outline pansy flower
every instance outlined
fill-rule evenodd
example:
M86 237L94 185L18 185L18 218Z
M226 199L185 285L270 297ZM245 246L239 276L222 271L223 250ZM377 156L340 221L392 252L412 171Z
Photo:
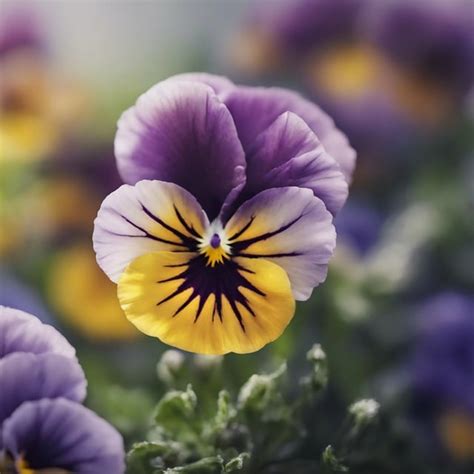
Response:
M143 332L179 348L199 353L218 354L230 352L245 353L257 350L280 335L293 316L296 300L306 300L326 276L328 262L333 252L336 238L332 220L346 200L349 180L354 166L355 153L331 119L316 106L295 93L277 88L268 89L236 86L225 78L202 74L187 74L174 77L157 84L139 98L136 104L123 114L118 124L115 146L118 169L126 183L104 200L95 223L93 239L99 265L118 286L118 297L127 317Z
M0 472L22 474L47 472L84 474L104 472L120 474L124 472L123 447L122 439L115 429L81 404L86 395L86 381L82 370L76 358L74 349L59 332L50 326L44 325L35 317L24 312L1 306L0 314Z
M120 474L124 472L123 449L122 439L117 431L110 425L86 407L65 398L52 399L44 398L37 401L29 401L22 404L2 425L2 435L5 472L22 474L43 473L68 474L115 473ZM2 466L1 451L0 452L0 467Z
M10 354L17 353L28 353L37 354L52 353L61 355L70 358L75 358L75 350L65 338L56 329L49 325L43 323L36 317L28 313L8 307L0 306L0 359Z
M62 144L65 137L73 137L88 108L88 100L82 88L51 67L50 58L47 53L43 29L35 13L27 8L3 6L0 21L0 66L2 79L0 91L0 140L2 144L0 151L0 163L14 164L19 163L30 163L34 161L47 158Z

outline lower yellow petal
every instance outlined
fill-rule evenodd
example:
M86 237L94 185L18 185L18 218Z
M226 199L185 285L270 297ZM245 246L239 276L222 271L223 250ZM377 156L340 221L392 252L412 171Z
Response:
M294 315L295 306L287 274L280 266L263 259L236 258L206 269L205 258L202 258L202 271L196 253L155 252L138 257L127 267L118 284L118 294L121 305L130 321L143 332L181 349L204 354L247 353L256 351L280 336ZM221 293L216 289L224 281L226 290ZM190 274L190 265L194 270Z

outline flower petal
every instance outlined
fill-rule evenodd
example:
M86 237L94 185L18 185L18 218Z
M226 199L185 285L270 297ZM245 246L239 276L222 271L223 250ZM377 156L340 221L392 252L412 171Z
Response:
M316 136L304 121L294 113L287 112L282 114L266 129L257 137L247 155L247 168L248 180L240 195L237 203L241 203L266 189L289 186L306 187L312 190L316 197L320 198L332 214L338 213L347 198L348 190L347 182L337 163L325 150Z
M295 305L286 273L278 266L266 260L230 259L213 267L206 265L206 257L166 252L157 252L142 256L133 261L124 273L118 285L118 294L122 307L130 321L146 334L157 337L167 344L189 351L206 354L224 354L229 352L246 353L255 351L279 337L293 316Z
M266 129L284 112L292 112L302 118L322 143L326 150L340 166L349 183L354 168L356 156L344 135L336 128L332 119L316 105L294 92L278 88L239 87L227 91L221 95L232 115L238 131L239 137L246 151L250 150L257 136Z
M71 358L75 357L75 350L64 337L53 327L42 323L38 318L22 311L11 308L0 306L0 358L15 352L24 352L36 354L40 354L49 352L59 354Z
M18 408L23 402L37 400L44 398L52 398L63 397L78 402L82 402L86 394L86 382L84 374L77 360L51 353L37 354L14 353L0 359L0 385L2 389L0 393L0 424Z
M242 205L226 225L225 229L233 254L248 259L264 258L273 262L282 267L288 274L295 299L304 300L309 298L314 287L325 281L329 260L333 253L336 242L336 235L331 216L321 200L314 196L310 189L291 187L286 188L270 189L262 192Z
M17 459L22 456L28 465L30 469L59 468L77 474L108 473L121 474L125 472L123 442L118 432L110 425L90 410L79 404L63 398L56 398L24 403L3 423L3 447Z
M176 183L192 193L199 201L211 220L217 216L226 197L233 189L241 187L245 180L245 158L231 114L210 86L188 80L168 79L154 86L138 99L136 105L126 111L119 120L115 144L115 152L119 170L125 182L132 184L144 179L155 179Z
M99 265L112 281L117 282L126 266L138 256L155 251L191 251L196 247L198 238L203 235L205 227L209 224L207 218L197 201L190 193L175 184L158 181L142 180L134 186L124 185L109 195L102 204L95 222L93 238L94 247Z
M198 82L207 85L213 89L217 94L221 93L233 88L235 86L229 79L224 76L215 75L203 72L194 72L192 73L184 73L173 76L166 80L173 81L183 81Z

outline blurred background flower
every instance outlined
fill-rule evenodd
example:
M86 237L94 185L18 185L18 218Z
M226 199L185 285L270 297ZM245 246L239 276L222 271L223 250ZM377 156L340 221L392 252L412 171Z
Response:
M414 350L413 373L414 409L417 416L424 416L433 424L439 440L453 457L461 460L474 459L474 298L461 293L447 292L431 297L420 309L419 324L420 322L419 339Z
M241 34L236 37L234 70L252 80L278 78L289 81L300 86L328 111L349 137L359 154L358 179L364 183L367 178L373 180L395 168L411 165L413 160L426 164L426 158L416 157L427 138L444 131L445 127L462 116L466 96L472 86L474 75L474 49L472 4L469 0L435 1L390 0L382 2L375 0L294 0L255 2Z
M71 133L76 133L86 110L87 99L83 90L72 80L67 79L64 73L55 71L47 52L44 37L40 31L41 27L31 11L20 7L10 9L2 7L0 47L0 67L2 74L0 94L0 138L2 142L0 161L33 161L47 157L61 141L66 140Z

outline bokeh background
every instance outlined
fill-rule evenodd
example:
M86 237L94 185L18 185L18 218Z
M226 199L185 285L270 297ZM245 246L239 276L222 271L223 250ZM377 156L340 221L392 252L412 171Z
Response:
M378 399L385 421L386 449L374 450L358 465L361 473L468 473L474 462L474 127L474 0L266 0L40 1L0 0L0 303L28 311L59 328L74 342L89 381L88 405L112 422L123 434L128 445L145 437L150 411L168 386L170 373L180 374L178 384L194 383L204 400L213 400L219 388L238 388L252 373L273 369L283 360L288 360L290 381L299 377L306 352L315 341L322 344L328 356L330 380L321 411L313 415L315 446L332 440L331 426L340 419L340 409L360 396ZM282 337L256 354L212 359L168 351L156 369L157 362L169 348L138 333L124 318L116 298L115 287L96 265L91 240L93 221L103 198L121 184L114 165L113 142L117 118L149 86L175 73L205 71L229 76L234 82L294 88L317 103L332 116L359 154L348 205L337 218L338 244L326 283L315 291L310 301L299 305L295 319Z

